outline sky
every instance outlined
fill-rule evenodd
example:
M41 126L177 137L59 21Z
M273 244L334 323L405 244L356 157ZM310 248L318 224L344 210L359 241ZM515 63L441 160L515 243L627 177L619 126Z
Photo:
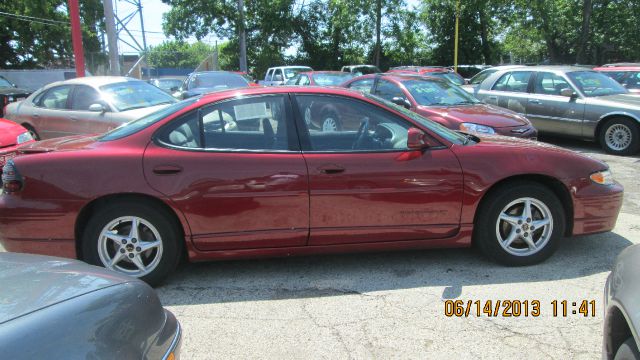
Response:
M140 0L142 4L142 10L147 43L147 46L155 46L160 44L165 40L169 40L162 32L162 15L170 10L170 6L165 4L160 0ZM135 11L135 6L125 0L114 0L114 10L120 19ZM138 53L136 49L124 43L125 41L133 45L133 42L124 31L120 33L120 38L124 41L119 41L119 54ZM130 32L135 36L138 43L142 44L141 28L138 14L126 25ZM218 38L214 35L210 35L201 41L213 45ZM408 5L412 7L416 6L420 0L407 0ZM195 38L186 39L190 42L196 42Z

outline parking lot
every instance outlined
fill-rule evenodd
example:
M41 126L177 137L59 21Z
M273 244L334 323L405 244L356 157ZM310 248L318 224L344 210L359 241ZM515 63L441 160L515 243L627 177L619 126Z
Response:
M630 244L640 242L640 184L637 180L640 156L620 157L605 155L596 144L560 139L546 138L549 142L577 150L608 162L616 179L625 185L625 201L614 232L568 239L550 260L540 265L520 268L509 268L491 263L471 249L323 256L192 264L185 265L161 287L157 289L164 305L176 315L183 325L183 357L189 359L234 358L515 358L593 359L600 357L602 337L603 286L617 254ZM489 317L485 314L462 317L446 317L444 303L449 299L468 301L540 300L540 317ZM595 317L572 313L572 302L579 303L583 300L596 300ZM567 317L560 311L554 316L552 303L567 300L569 305Z

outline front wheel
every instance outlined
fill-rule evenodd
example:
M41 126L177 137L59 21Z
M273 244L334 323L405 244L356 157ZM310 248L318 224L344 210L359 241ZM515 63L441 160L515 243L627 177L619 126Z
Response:
M537 183L521 182L504 186L489 194L478 209L478 214L475 226L474 239L480 250L486 255L496 261L511 266L523 266L539 263L550 257L557 248L564 232L565 222L564 214L562 205L556 196L547 188Z
M159 284L176 268L179 258L179 232L168 214L149 205L142 203L127 202L112 204L100 209L96 213L89 221L83 234L82 245L84 260L92 264L100 266L131 276L139 278L153 286Z
M615 118L606 123L600 132L599 140L601 145L606 152L617 155L632 155L640 150L640 124L639 124L633 120L625 118Z
M640 352L633 337L629 337L618 349L615 355L614 360L636 360L640 359Z

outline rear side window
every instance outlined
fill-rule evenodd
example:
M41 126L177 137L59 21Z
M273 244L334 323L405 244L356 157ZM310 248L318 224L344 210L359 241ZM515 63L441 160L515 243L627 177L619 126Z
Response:
M55 87L50 89L41 97L39 103L36 105L49 109L67 109L67 103L71 88L71 86L63 86Z
M532 72L530 71L523 71L521 72L510 72L502 75L494 85L492 89L497 91L520 92L527 92L528 85Z
M288 137L290 124L287 115L285 97L281 95L274 96L263 96L250 98L236 99L202 107L173 121L161 131L158 140L166 145L191 149L222 150L248 150L281 151L289 150L289 144Z

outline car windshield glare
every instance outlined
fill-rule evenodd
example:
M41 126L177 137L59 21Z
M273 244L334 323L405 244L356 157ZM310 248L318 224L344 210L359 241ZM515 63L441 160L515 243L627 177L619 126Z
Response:
M200 88L205 88L215 90L223 90L232 88L247 87L248 83L242 76L230 73L203 73L194 75L189 81L188 86L189 89Z
M467 137L460 133L451 130L437 123L422 116L403 107L376 96L363 92L363 95L372 100L382 105L393 109L401 113L427 128L443 138L455 144L461 145L466 143Z
M126 81L102 86L100 88L103 94L103 98L109 102L119 111L125 111L165 104L169 104L178 101L157 87L142 81Z
M115 129L106 133L99 138L99 141L110 141L123 138L138 132L150 126L172 114L179 111L192 104L198 99L196 98L192 98L174 104L147 115L137 120L122 124L122 125Z
M628 93L628 90L611 78L601 73L593 71L576 71L567 73L569 77L583 94L588 97L593 97Z
M335 86L339 85L348 80L354 77L351 73L340 73L330 74L322 73L320 74L314 74L313 77L314 80L317 85L326 86Z
M419 105L430 106L450 106L479 103L479 101L462 89L445 81L436 81L420 80L416 79L403 82L403 84L414 98Z
M288 68L284 69L284 71L285 79L289 79L301 72L302 72L312 71L312 69L308 67L299 67L297 68Z

